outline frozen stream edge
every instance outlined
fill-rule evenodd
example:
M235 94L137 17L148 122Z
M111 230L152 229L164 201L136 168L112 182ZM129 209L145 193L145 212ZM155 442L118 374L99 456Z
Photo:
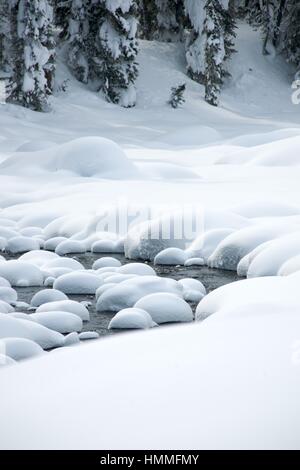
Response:
M242 279L237 276L236 272L216 269L212 269L206 266L193 266L189 267L179 266L155 266L149 262L148 264L152 266L160 277L169 277L178 280L185 278L193 278L201 281L204 285L208 293L224 285ZM92 303L89 307L90 317L90 322L84 322L82 331L97 331L100 336L115 334L129 330L108 330L108 324L115 314L111 312L96 312L96 300L94 295L67 295L71 300L75 300L80 302L85 301ZM111 256L119 260L122 264L126 264L137 261L128 259L123 255L105 253L101 254L96 254L89 252L85 252L87 253L70 255L68 257L75 259L82 263L85 269L91 269L94 261L104 256ZM18 301L30 303L32 296L44 288L45 287L30 287L22 288L14 287L18 294ZM6 253L4 255L7 260L12 259L16 259L20 256L13 256ZM190 304L194 313L197 304L191 302ZM21 308L16 308L16 311L25 311Z

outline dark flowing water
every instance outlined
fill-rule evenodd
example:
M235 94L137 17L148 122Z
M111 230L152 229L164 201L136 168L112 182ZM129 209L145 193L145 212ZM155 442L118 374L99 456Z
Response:
M237 274L232 271L225 271L216 269L212 269L205 266L178 267L172 266L155 266L151 263L149 263L155 270L159 276L172 278L178 280L185 278L193 278L202 282L206 288L208 293L221 286L238 280ZM86 301L91 303L89 308L90 314L90 322L84 322L83 331L96 331L101 335L116 334L115 330L108 330L108 325L113 316L112 312L104 313L106 312L97 313L96 310L95 296L79 295L67 295L70 299L78 301ZM124 255L94 254L89 252L84 254L68 255L81 262L86 269L91 269L94 261L103 256L112 256L120 260L122 264L136 262L125 258ZM44 288L42 287L31 287L27 288L15 288L18 293L18 300L29 303L34 294ZM194 311L197 304L190 304ZM14 259L10 256L6 256L7 259ZM18 311L25 311L19 308Z

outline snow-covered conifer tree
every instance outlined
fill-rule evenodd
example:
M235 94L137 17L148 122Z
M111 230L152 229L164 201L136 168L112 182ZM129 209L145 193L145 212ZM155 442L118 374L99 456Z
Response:
M225 67L225 63L231 56L234 51L235 23L235 17L231 3L227 0L204 0L202 3L197 0L185 0L185 5L186 13L190 21L192 29L188 40L186 56L188 73L193 79L205 85L205 100L211 104L217 105L221 86L226 75L229 75Z
M190 77L200 83L204 83L205 63L205 38L202 34L205 16L205 12L204 8L205 4L204 0L201 1L197 0L185 0L185 12L190 22L191 28L186 44L187 48L186 50L187 70Z
M97 15L92 14L93 22L97 21L97 32L95 36L95 52L92 56L92 61L90 65L90 77L100 79L100 88L107 100L113 103L119 104L125 107L130 107L135 105L136 99L136 94L134 84L138 74L138 70L136 59L138 49L138 45L136 37L137 33L137 6L135 0L93 0L93 5L101 7Z
M176 40L181 38L183 32L183 28L184 6L182 0L155 0L156 7L157 11L157 28L158 26L157 35L158 33L157 39L161 40L170 41Z
M69 22L71 14L72 0L56 0L54 1L54 5L55 25L60 29L60 33L59 35L61 39L66 39L68 35L69 27Z
M157 8L155 0L138 0L138 8L139 28L138 32L140 38L148 40L152 40L157 38L158 25L157 20Z
M207 0L205 6L205 16L203 32L205 36L205 100L210 104L217 107L218 103L221 86L223 82L223 63L225 59L224 25L223 24L224 18L222 8L218 0Z
M283 27L281 47L288 61L296 65L298 69L300 66L300 5L298 0L287 0L284 15L282 22Z
M0 72L6 76L10 74L11 63L10 46L11 48L10 31L10 6L8 0L1 0L0 5Z
M12 100L21 104L34 110L41 111L46 110L48 106L48 96L52 93L53 80L55 65L55 46L53 36L53 9L50 4L49 0L12 0L11 21L13 52L13 74L12 72L13 85Z
M89 75L89 63L88 50L89 34L89 14L90 0L72 0L69 23L69 37L68 60L68 64L76 78L83 83L87 83Z

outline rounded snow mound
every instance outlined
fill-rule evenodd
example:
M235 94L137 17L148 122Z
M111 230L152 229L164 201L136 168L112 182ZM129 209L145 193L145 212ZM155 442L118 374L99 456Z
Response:
M171 293L162 293L161 292L143 296L133 307L147 311L151 316L153 321L158 324L172 322L189 322L193 321L193 313L191 308L187 302L178 296Z
M92 269L96 270L101 268L104 267L104 268L109 267L121 267L121 263L118 259L111 257L102 257L98 259L93 263Z
M30 319L45 327L63 334L75 332L81 332L83 324L81 318L74 314L69 312L61 311L40 311L30 315Z
M31 300L31 306L37 308L43 304L51 302L66 300L68 300L67 296L62 292L54 289L45 289L36 293Z
M114 318L110 321L109 325L109 329L145 329L152 328L158 325L154 322L153 322L152 318L149 313L144 310L137 308L128 308L122 310L116 314Z
M184 265L184 264L188 257L187 253L183 250L179 248L166 248L156 255L154 259L154 264L157 265Z
M8 242L6 249L9 253L15 254L27 252L33 250L39 250L40 246L40 244L38 240L30 237L24 236L18 236L10 239Z
M96 275L89 273L76 271L71 273L62 275L55 281L53 286L54 288L63 292L66 294L73 294L77 295L81 294L94 295L97 289L103 283Z
M0 264L0 276L6 279L13 286L21 287L38 286L43 286L43 277L42 273L38 267L33 264L18 260L10 260Z
M157 276L140 276L128 279L104 291L98 298L96 308L98 312L117 312L123 309L133 307L136 302L143 297L149 294L160 292L167 292L172 293L182 298L182 286L172 279L168 278L160 278Z
M0 339L11 337L18 338L22 338L31 340L39 345L44 349L50 349L63 346L64 344L64 339L63 335L37 323L29 320L11 317L6 314L0 314Z
M68 312L78 316L82 320L87 322L90 318L88 309L81 303L71 300L62 300L60 301L53 301L44 303L37 308L36 313L42 312L59 311Z
M50 172L54 172L67 171L82 177L93 177L97 176L105 178L119 179L128 178L134 178L138 176L138 170L132 162L130 162L121 148L111 140L99 137L82 137L63 144L58 147L54 147L47 150L30 153L28 152L20 152L12 156L0 165L1 171L17 174L27 172L32 172L32 169Z
M16 361L26 359L43 354L43 350L40 345L29 339L23 338L7 337L9 338L4 338L0 340L0 344L4 349L6 354L11 358Z

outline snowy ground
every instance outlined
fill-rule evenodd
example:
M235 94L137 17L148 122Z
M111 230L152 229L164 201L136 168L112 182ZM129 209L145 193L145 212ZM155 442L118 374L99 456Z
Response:
M36 343L9 344L6 355L14 359L42 355L25 363L1 369L0 446L4 448L125 448L290 448L299 447L299 339L300 203L300 109L291 101L293 71L278 57L262 56L259 35L243 24L239 30L239 51L231 62L232 78L225 87L220 108L216 109L203 102L203 88L184 75L184 54L180 46L143 42L140 55L141 73L138 82L138 106L128 111L106 103L96 94L72 80L62 63L59 68L59 81L70 77L69 91L53 98L53 111L48 114L39 114L14 106L0 104L0 246L18 256L19 252L44 248L52 254L30 255L12 265L0 259L0 286L2 337L19 335ZM171 318L175 321L189 321L191 313L186 302L192 298L199 302L196 313L198 321L212 315L199 325L159 328L137 335L126 335L78 348L66 348L46 354L42 350L67 345L61 333L72 331L68 341L74 345L85 311L80 307L57 305L56 316L36 314L30 328L10 308L16 301L13 286L54 286L58 300L62 291L67 295L84 288L89 295L98 292L99 311L104 306L115 313L124 308L143 309L115 317L122 324L134 321L147 328ZM109 264L108 272L67 266L62 256L74 252L123 252L129 257L168 264L201 264L235 271L248 278L219 289L200 300L204 293L199 286L156 279L144 264L131 271ZM153 243L145 238L148 227L136 225L129 233L126 225L108 236L100 228L104 210L111 214L127 208L171 211L175 225L186 206L194 214L200 215L201 227L192 237L184 235L166 240L161 236ZM182 109L174 110L166 105L171 86L187 82L187 101ZM94 406L98 398L108 406L98 412ZM146 423L145 433L135 432ZM148 222L155 229L158 221Z

